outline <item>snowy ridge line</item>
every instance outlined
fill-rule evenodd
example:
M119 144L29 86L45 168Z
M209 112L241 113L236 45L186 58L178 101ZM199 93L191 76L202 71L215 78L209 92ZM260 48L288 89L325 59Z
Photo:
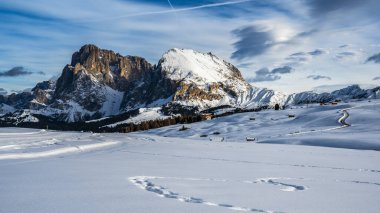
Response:
M29 159L33 158L50 157L59 155L68 154L78 153L96 150L102 148L119 144L121 144L121 142L115 141L110 141L108 142L103 142L94 144L90 144L77 146L73 146L56 149L38 152L22 153L18 153L0 154L0 160L17 159Z
M140 152L123 150L122 152L125 152L135 154L149 155L156 156L163 156L177 158L182 158L200 160L222 161L227 162L245 163L250 164L259 164L263 165L280 166L302 167L307 168L330 169L333 170L343 170L348 171L363 172L380 173L380 170L362 168L360 169L355 169L339 167L318 166L314 165L298 164L287 164L279 163L265 162L257 161L239 160L235 160L219 158L194 157L181 155L163 154L144 152Z
M277 211L265 210L261 209L235 206L231 204L210 202L200 198L189 196L178 194L180 193L173 192L164 187L155 184L149 180L160 179L182 180L191 181L210 181L225 182L229 182L229 180L219 179L197 178L187 178L169 177L147 176L135 176L133 177L129 177L128 180L138 187L144 190L155 193L156 195L160 197L174 199L183 202L198 204L201 204L209 206L222 207L227 208L231 210L247 212L275 213L280 213ZM290 186L290 184L274 184L270 182L271 178L265 178L261 179L257 179L256 181L239 181L242 183L269 183L269 184L285 186L286 185ZM293 190L282 190L288 192ZM301 185L296 187L302 187ZM280 177L276 179L281 179ZM305 188L301 189L304 190Z

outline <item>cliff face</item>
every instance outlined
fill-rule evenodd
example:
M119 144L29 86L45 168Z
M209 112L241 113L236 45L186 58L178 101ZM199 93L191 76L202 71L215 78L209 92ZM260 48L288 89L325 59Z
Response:
M65 66L60 77L57 81L56 88L54 94L54 107L63 108L69 103L74 102L88 111L102 114L106 116L112 114L117 114L121 110L121 106L125 107L130 101L122 99L139 99L141 94L138 91L138 84L149 81L155 75L152 65L142 58L134 56L124 56L109 50L104 50L99 48L94 45L85 45L79 51L75 52L72 56L71 64ZM107 109L106 102L111 102L112 110Z
M125 89L128 84L133 81L139 80L147 76L153 69L152 65L150 64L143 58L135 56L123 56L119 54L109 50L104 50L99 48L94 45L85 45L77 52L72 55L71 67L74 67L74 74L80 70L85 69L88 73L93 75L96 79L105 83L114 89Z
M153 67L144 58L133 56L122 56L119 54L109 50L104 50L99 48L94 45L84 45L79 51L74 53L72 56L71 64L65 66L60 78L57 81L57 85L55 93L56 96L62 95L63 92L68 93L74 90L77 85L77 81L80 77L80 75L90 75L92 80L108 86L115 90L124 91L133 86L134 82L144 79L152 73Z

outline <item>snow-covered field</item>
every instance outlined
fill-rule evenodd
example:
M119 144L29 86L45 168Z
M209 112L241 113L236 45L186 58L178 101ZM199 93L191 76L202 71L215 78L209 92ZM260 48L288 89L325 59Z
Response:
M219 141L223 139L228 142L246 142L246 138L255 138L258 143L266 143L308 145L345 148L377 150L380 150L380 101L374 99L370 102L366 100L346 103L340 103L337 105L328 105L322 106L315 104L296 106L281 111L267 110L233 115L199 123L184 125L190 129L186 131L178 131L183 125L175 125L163 128L150 130L146 132L147 134L158 135L165 137L189 138L199 140L210 140ZM350 114L346 121L351 126L345 126L339 123L339 119L343 117L345 110ZM290 117L287 115L293 115L296 117Z
M252 113L244 113L188 125L191 129L179 132L180 125L131 134L100 134L73 132L44 131L32 129L0 128L0 212L191 212L376 212L380 210L380 152L374 150L380 150L379 101L363 102L341 103L335 106L323 106L311 105L280 111L271 110ZM346 121L351 126L343 126L337 121L344 116L343 109L347 110L349 116ZM246 137L257 138L258 143L245 143ZM294 114L296 118L289 118L287 114ZM288 145L289 144L302 144L314 146ZM352 149L330 148L332 147L344 147ZM224 138L224 142L218 142L220 138ZM217 130L220 135L213 135Z

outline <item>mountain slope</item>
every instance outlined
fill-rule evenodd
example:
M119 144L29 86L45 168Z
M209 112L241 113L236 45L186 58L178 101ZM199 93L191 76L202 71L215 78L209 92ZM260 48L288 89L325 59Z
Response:
M247 93L251 90L251 86L243 79L239 70L231 64L219 58L211 53L200 53L193 50L185 49L180 49L174 48L165 53L159 62L158 67L165 76L165 78L169 79L178 85L173 97L173 101L182 105L191 106L196 106L202 109L223 105L238 105L242 102L239 99L243 93Z

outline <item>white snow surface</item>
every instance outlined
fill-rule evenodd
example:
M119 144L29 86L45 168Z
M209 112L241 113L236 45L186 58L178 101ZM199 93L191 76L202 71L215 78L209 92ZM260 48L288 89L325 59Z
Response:
M15 108L9 105L3 103L1 104L0 105L0 116L3 115L4 115L8 113L13 113L15 110L16 112Z
M184 131L177 131L183 125L175 125L156 129L148 130L145 134L159 135L165 137L173 137L186 138L198 140L212 140L215 135L218 138L224 137L224 141L235 142L245 142L247 138L256 138L259 143L268 143L308 145L359 149L380 150L380 113L380 100L373 100L370 102L364 100L362 101L354 101L346 103L340 103L337 105L326 105L322 106L315 104L293 106L284 110L266 110L255 112L236 114L198 123L194 123L185 125L191 129ZM347 110L350 114L346 122L350 124L350 127L343 126L339 121L344 115L344 110ZM295 115L294 119L287 115ZM221 134L214 135L215 131ZM207 135L207 137L199 137L202 136Z
M106 98L105 102L104 102L102 107L100 110L103 114L105 116L115 115L120 113L120 107L124 94L124 92L121 92L113 89L108 86L104 86L103 91L104 95Z
M138 213L197 212L223 213L245 212L377 212L380 208L380 152L372 150L379 147L379 101L373 100L326 106L303 106L282 111L267 110L255 113L244 113L189 125L191 129L178 132L179 126L166 127L154 130L129 134L112 133L106 134L52 131L16 128L0 128L0 212L134 212ZM218 130L221 134L217 137L226 137L225 142L203 140L198 136ZM350 126L343 127L338 121L343 115L343 109L349 113L347 120ZM243 140L246 135L257 137L260 143L248 143ZM334 148L337 144L348 149ZM295 118L287 117L291 113L296 114ZM248 119L255 116L255 120Z
M159 107L155 107L157 108L141 108L139 109L139 113L138 115L127 119L123 121L118 122L108 125L105 126L110 127L114 127L120 124L131 123L138 124L143 122L145 121L162 120L170 117L172 116L166 116L161 112L161 108Z
M161 64L162 68L166 73L167 77L173 80L181 80L195 82L199 84L203 84L217 82L225 82L228 78L232 76L233 74L229 67L227 62L210 53L202 53L189 49L184 49L174 48L165 53L162 58L164 60Z

